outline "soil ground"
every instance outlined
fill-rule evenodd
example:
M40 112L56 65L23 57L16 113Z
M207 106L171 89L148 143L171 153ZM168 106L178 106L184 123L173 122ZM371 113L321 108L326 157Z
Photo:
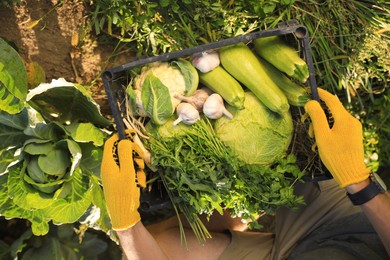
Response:
M102 84L100 80L100 74L105 68L127 63L131 56L128 52L115 53L113 42L103 35L96 36L92 29L91 17L88 11L87 1L75 0L60 1L56 0L22 0L11 8L0 7L0 22L1 26L0 37L11 43L17 50L26 63L36 62L45 70L47 84L53 79L64 78L70 82L79 83L89 88L95 100L100 104L103 114L110 113Z
M123 51L119 54L115 50L114 41L103 35L96 36L93 31L86 1L76 0L59 1L55 0L20 0L18 4L11 7L0 7L0 37L10 43L19 53L26 63L36 62L43 68L46 77L45 82L49 83L52 79L63 78L70 82L78 83L85 86L91 93L93 97L100 106L102 114L109 117L111 113L100 77L101 72L107 67L116 66L128 62L131 56L128 52ZM10 244L22 234L29 225L28 221L15 219L7 220L0 218L0 241Z

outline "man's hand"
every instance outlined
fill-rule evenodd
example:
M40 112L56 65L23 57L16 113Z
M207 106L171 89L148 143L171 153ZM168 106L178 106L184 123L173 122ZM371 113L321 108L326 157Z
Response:
M347 111L337 97L324 90L319 88L318 90L320 98L324 101L334 118L334 123L331 129L329 125L324 111L320 106L319 102L312 100L305 105L305 109L311 118L316 142L318 147L320 157L322 161L339 185L343 188L351 184L362 182L368 178L370 170L364 165L364 154L362 130L361 123L351 115Z
M122 230L133 226L140 221L140 216L138 212L140 193L138 185L145 188L146 182L144 170L144 163L141 149L129 139L119 140L117 133L106 141L104 148L103 159L101 169L101 176L105 198L113 229L116 230ZM134 132L127 131L128 134L134 134Z

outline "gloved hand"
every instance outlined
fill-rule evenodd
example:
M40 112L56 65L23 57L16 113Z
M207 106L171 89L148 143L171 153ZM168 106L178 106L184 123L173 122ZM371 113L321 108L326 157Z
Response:
M332 128L330 128L324 111L318 102L314 100L309 101L305 106L305 110L309 115L311 119L315 138L321 160L341 187L343 188L351 184L360 182L368 178L370 170L364 165L364 153L362 129L362 124L347 111L337 97L319 87L318 91L320 99L324 101L334 118L334 123Z
M140 203L140 189L137 185L144 187L146 186L146 179L144 171L144 164L142 152L138 145L127 139L119 140L118 134L115 134L106 141L104 146L103 159L101 169L101 176L106 203L112 224L113 230L122 230L133 226L141 220L138 210ZM134 131L126 131L130 136L135 135Z

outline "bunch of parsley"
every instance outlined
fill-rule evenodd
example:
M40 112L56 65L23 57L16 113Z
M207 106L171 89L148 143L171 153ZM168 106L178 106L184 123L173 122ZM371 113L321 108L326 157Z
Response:
M207 237L208 233L199 220L199 214L204 214L209 217L216 211L222 214L223 210L228 210L233 217L238 216L249 221L254 220L257 215L266 213L273 214L276 209L282 206L293 208L299 204L303 203L303 198L293 194L293 184L301 179L304 174L296 164L295 156L291 154L278 160L273 166L249 165L240 160L231 149L224 145L216 135L210 122L207 118L203 118L191 127L186 133L175 136L164 138L155 133L149 142L149 148L152 153L153 163L158 170L174 205L188 220L199 239ZM255 227L257 222L253 221L251 227Z

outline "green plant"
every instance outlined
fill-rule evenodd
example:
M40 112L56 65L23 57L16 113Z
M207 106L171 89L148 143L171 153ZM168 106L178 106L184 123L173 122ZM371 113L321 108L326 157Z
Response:
M44 235L49 233L49 221L59 224L76 222L86 215L97 213L91 209L100 208L100 219L89 224L98 226L107 232L110 226L104 202L102 190L99 184L99 172L101 160L102 148L106 135L101 128L109 125L109 121L102 116L97 105L83 87L66 81L62 79L53 80L51 84L41 84L27 93L27 83L24 65L18 54L3 41L0 41L0 79L2 95L0 102L0 171L0 209L1 215L7 218L20 218L29 220L32 225L32 232L36 235Z
M386 166L390 165L390 126L390 89L387 88L382 92L366 94L364 89L358 89L358 94L359 98L354 98L349 102L346 97L341 97L341 98L360 119L363 125L365 145L366 163L375 171L381 166Z
M339 90L343 89L348 91L351 83L347 80L352 75L356 75L355 81L365 80L369 77L377 77L378 73L381 74L382 69L386 67L387 59L380 59L388 56L388 50L377 45L368 49L377 52L376 68L371 67L368 63L363 64L360 60L358 66L356 56L363 48L361 43L379 36L378 32L382 32L382 41L381 46L388 46L388 37L384 36L388 27L390 14L390 5L388 1L380 0L358 1L359 0L347 1L335 1L327 0L319 2L317 1L296 1L290 10L289 16L299 21L307 27L309 35L311 39L311 49L313 56L318 84L335 92ZM362 74L357 67L368 69L370 66L371 69Z
M127 43L139 55L156 55L171 51L192 47L197 45L247 33L258 28L260 24L264 25L269 23L259 21L258 14L269 22L268 15L273 13L278 8L284 9L291 5L294 1L279 0L267 1L239 0L233 1L225 0L216 2L204 1L173 0L151 1L117 0L113 1L97 0L92 2L91 10L92 22L95 26L95 30L98 35L103 31L119 39L119 43ZM276 25L274 20L272 25Z
M204 117L191 126L180 124L176 126L172 126L173 118L164 125L147 124L146 128L150 136L145 145L151 152L153 167L158 170L159 175L167 190L174 205L187 219L199 241L203 241L210 236L208 231L199 218L199 213L209 217L216 212L222 214L224 210L228 210L233 217L239 216L249 221L251 226L256 226L255 216L266 213L273 214L276 209L283 206L293 208L304 202L302 197L293 194L293 183L301 180L305 173L297 167L295 155L279 156L275 154L280 151L272 151L276 156L272 158L276 164L269 166L260 165L256 162L250 164L242 160L242 156L237 156L235 147L225 145L214 128L211 120ZM248 131L239 128L236 136L248 135L238 140L243 140L242 152L249 156L256 152L248 142L253 136L258 136L259 132L253 127ZM288 123L280 122L279 126L283 125L289 127ZM250 125L254 121L247 117ZM271 122L276 128L279 123ZM262 154L264 160L269 154ZM268 138L266 133L263 138Z
M311 41L311 46L318 83L335 91L348 88L348 84L344 79L357 71L351 69L355 63L354 55L360 48L360 43L378 34L385 35L388 31L390 5L386 0L352 1L340 1L326 0L322 1L284 0L261 1L245 0L211 2L207 1L191 1L167 0L155 2L150 1L142 2L130 0L119 0L113 1L99 0L93 2L91 9L92 21L98 34L103 30L119 39L119 43L127 43L132 50L139 56L144 55L157 55L167 52L192 47L200 44L244 34L258 29L274 28L278 23L292 19L297 20L307 28ZM367 73L358 76L359 80L365 80L366 76L378 77L387 60L377 59L375 68L371 67ZM386 52L375 47L379 52L381 57L386 57ZM367 64L362 64L365 69ZM386 38L381 39L388 42Z
M106 240L96 232L92 230L84 230L82 225L78 226L70 224L58 225L60 226L51 225L49 234L42 236L35 236L30 228L28 228L16 239L8 246L4 247L0 254L1 259L27 259L31 260L36 259L65 259L69 260L84 259L97 259L105 257L109 257L111 259L121 259L121 254L119 248L116 250L112 250L111 241ZM110 249L111 253L109 255L107 250Z

